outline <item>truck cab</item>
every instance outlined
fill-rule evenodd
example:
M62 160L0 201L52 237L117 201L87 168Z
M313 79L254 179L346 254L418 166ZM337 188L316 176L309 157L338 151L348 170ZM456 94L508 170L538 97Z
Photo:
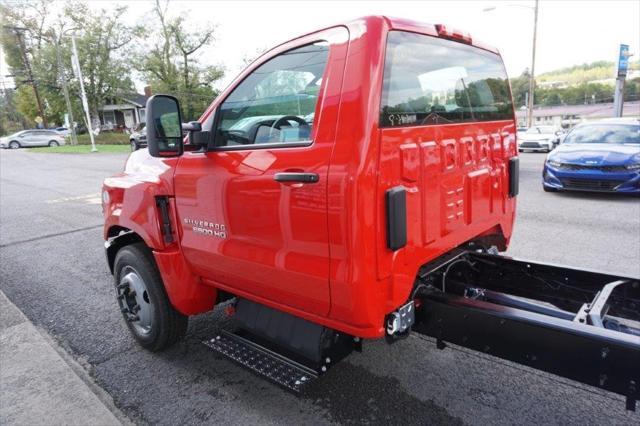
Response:
M148 349L159 350L184 336L188 316L204 312L223 302L233 308L246 334L229 343L218 336L208 344L221 352L240 344L288 354L316 372L361 346L362 339L386 338L391 343L406 336L421 317L422 292L428 288L445 290L446 276L464 253L490 256L506 249L512 234L516 208L518 165L514 112L508 77L497 50L449 27L374 16L312 32L271 49L253 62L210 106L198 121L183 126L178 103L172 96L156 95L147 104L147 149L131 153L123 172L105 180L103 190L107 258L115 279L119 306L136 339ZM190 133L183 141L182 129Z

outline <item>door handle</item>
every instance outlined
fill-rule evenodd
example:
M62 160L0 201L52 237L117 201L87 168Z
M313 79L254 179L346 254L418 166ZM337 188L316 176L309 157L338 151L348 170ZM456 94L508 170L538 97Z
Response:
M289 183L315 183L319 181L319 175L315 173L293 172L282 172L274 174L274 180L278 182Z

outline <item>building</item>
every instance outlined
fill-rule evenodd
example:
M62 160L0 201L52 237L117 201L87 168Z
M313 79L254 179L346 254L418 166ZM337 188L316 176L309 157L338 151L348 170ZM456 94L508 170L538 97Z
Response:
M140 94L134 93L115 98L108 99L102 107L98 108L98 113L102 130L133 129L139 123L144 123L146 120L146 101L151 95L150 87L145 87L145 94Z
M550 125L559 128L568 129L582 122L606 118L614 117L614 103L600 103L598 104L576 105L567 105L543 107L535 107L533 113L533 125ZM640 101L625 102L623 110L623 116L627 117L640 117ZM525 109L516 110L516 115L518 127L527 127L527 115L528 111Z

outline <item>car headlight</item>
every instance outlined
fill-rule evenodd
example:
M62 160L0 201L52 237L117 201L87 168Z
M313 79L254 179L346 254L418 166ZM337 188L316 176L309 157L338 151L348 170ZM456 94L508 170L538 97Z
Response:
M554 160L549 159L548 161L547 159L547 164L555 168L558 168L562 166L562 163Z

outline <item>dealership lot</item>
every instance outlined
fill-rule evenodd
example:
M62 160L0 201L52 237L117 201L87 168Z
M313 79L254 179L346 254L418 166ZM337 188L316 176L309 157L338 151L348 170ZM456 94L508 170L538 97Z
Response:
M122 169L126 155L59 155L16 150L0 152L0 288L35 324L45 330L73 355L114 399L117 406L135 422L168 424L230 421L234 423L394 423L412 424L461 422L472 424L500 423L639 424L640 414L625 412L623 398L566 380L462 349L437 350L433 341L415 336L391 346L378 342L367 344L363 353L352 355L300 397L293 396L210 352L200 341L213 335L221 324L219 311L192 318L186 341L159 355L149 353L137 347L119 316L102 248L102 219L99 201L101 179ZM544 154L522 153L517 221L509 255L636 276L640 276L640 199L610 195L543 193L540 178Z

